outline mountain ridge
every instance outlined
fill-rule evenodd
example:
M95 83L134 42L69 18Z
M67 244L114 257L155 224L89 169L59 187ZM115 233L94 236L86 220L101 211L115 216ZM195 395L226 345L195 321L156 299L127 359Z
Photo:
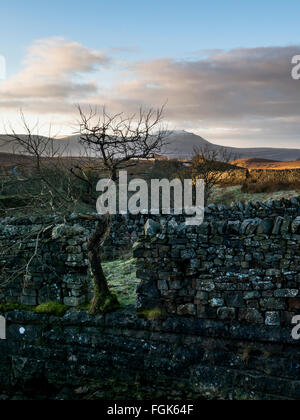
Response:
M212 143L200 136L186 131L174 131L168 136L167 144L161 153L169 158L189 159L192 157L195 146L201 148L206 147L212 150L221 151L226 150L234 156L233 160L238 159L255 158L266 159L274 161L294 161L300 158L300 149L262 147L250 148L240 148L229 146L223 146ZM76 157L83 154L83 148L80 142L79 136L75 135L55 140L56 144L62 146L62 148L68 147L68 155ZM7 135L0 135L0 152L7 153L17 153L17 151L9 141Z

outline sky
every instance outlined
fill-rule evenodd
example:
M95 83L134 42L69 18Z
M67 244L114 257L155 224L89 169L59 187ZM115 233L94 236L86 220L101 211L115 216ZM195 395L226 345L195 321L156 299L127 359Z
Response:
M72 133L76 119L74 104L104 105L112 112L133 113L140 107L158 107L166 103L166 120L170 128L194 132L217 144L237 146L300 147L300 81L291 78L292 57L300 54L299 24L300 2L292 0L263 0L259 1L213 0L209 2L200 0L172 1L101 0L40 2L36 0L16 0L2 5L0 20L0 53L6 60L6 80L0 80L0 130L4 131L11 123L18 132L22 130L18 117L21 107L29 122L33 124L38 119L43 128L51 123L61 135Z

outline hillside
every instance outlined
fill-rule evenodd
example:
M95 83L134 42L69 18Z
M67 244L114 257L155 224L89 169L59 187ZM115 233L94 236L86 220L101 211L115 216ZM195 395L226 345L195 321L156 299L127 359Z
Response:
M240 159L232 162L232 165L233 164L239 167L251 169L266 169L275 170L296 169L300 169L300 161L279 161L264 159L255 158L251 158L249 159Z
M245 148L225 147L214 144L195 134L184 131L175 131L170 134L167 141L168 144L164 147L163 154L169 158L190 159L193 153L195 147L207 147L213 150L219 150L221 151L225 149L232 153L232 155L238 159L252 159L254 158L265 159L273 161L283 161L290 162L300 157L300 149L274 148ZM65 154L73 156L79 156L83 154L83 149L80 143L79 136L70 136L55 140L56 145L61 145L62 149L66 149ZM12 146L11 142L7 142L7 136L0 135L0 152L7 153L17 152Z
M254 158L265 159L275 161L292 161L300 157L300 149L272 148L240 148L220 146L209 142L201 137L192 133L184 132L174 132L169 138L168 144L164 152L168 157L179 158L190 158L193 153L194 147L208 147L213 150L222 150L226 149L233 154L232 155L238 159L249 159Z
M23 166L32 165L33 161L32 157L26 156L22 156L17 154L7 153L0 153L0 167L10 167L16 165L21 165Z

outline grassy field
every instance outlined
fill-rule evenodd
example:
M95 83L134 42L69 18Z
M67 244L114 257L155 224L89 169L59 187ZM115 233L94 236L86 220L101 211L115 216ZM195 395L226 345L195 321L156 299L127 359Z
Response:
M240 159L233 162L231 163L233 164L240 167L250 169L254 169L275 170L298 169L300 169L300 160L292 161L288 162L280 161L275 161L264 159L254 158L250 158L252 159Z
M0 153L0 217L13 216L26 216L35 214L42 215L51 212L58 212L68 214L75 212L85 213L94 211L97 198L96 189L96 184L100 177L105 175L101 171L101 161L92 159L84 170L85 181L72 175L69 168L79 163L78 158L68 158L56 159L46 162L43 172L47 182L41 182L40 177L35 177L31 172L34 165L33 158L22 156ZM272 199L288 198L300 194L300 161L288 162L278 162L257 158L255 159L241 159L234 162L235 166L233 170L223 174L209 199L210 203L230 205L232 202L265 201ZM129 180L136 177L144 179L150 183L151 179L173 178L180 177L180 179L193 177L191 168L184 166L182 162L174 160L153 160L147 162L143 161L130 168L128 174ZM63 201L67 197L69 201Z
M210 203L219 204L229 205L233 202L241 202L245 203L251 201L262 201L275 200L283 198L290 198L299 195L300 191L295 189L287 190L282 190L269 192L249 193L243 192L243 185L236 185L238 186L220 187L216 187L210 199Z
M136 298L136 289L140 281L136 276L136 272L135 259L131 258L132 259L121 259L113 261L103 262L103 268L109 284L110 288L118 297L119 301L123 306L134 305Z

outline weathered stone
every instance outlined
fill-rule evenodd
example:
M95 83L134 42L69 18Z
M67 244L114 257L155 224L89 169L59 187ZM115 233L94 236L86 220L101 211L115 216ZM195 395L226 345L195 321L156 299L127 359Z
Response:
M209 301L210 306L215 308L216 307L220 307L224 306L224 299L220 298L214 298Z
M159 233L161 229L161 225L160 224L156 222L151 219L148 219L146 223L144 228L145 234L146 235L152 237Z
M263 221L262 219L258 225L257 230L257 234L269 234L272 232L274 225L274 223L272 219L264 219Z
M283 299L273 298L264 298L266 299L261 299L260 302L261 308L264 310L284 310L286 309L286 305Z
M206 292L210 292L214 290L215 290L215 286L214 282L210 280L206 281L201 280L197 280L196 285L197 290Z
M280 298L293 298L298 296L299 291L295 289L279 289L274 292L274 296Z
M71 225L62 224L55 227L52 231L52 239L64 239L70 237L76 236L83 235L87 232L86 231L83 227L79 225L75 225L71 226Z
M266 276L271 277L280 277L281 275L281 270L275 269L271 268L273 269L270 269L266 270Z
M168 284L166 280L158 280L158 286L159 290L163 291L164 292L168 290Z
M281 234L284 235L289 233L291 225L291 220L287 218L284 218L281 228Z
M292 233L295 234L299 233L300 229L300 216L296 217L293 221L291 226L292 230Z
M180 305L178 308L177 313L178 315L182 315L195 316L197 313L196 306L193 304L187 304L183 305Z
M241 225L241 222L239 221L228 221L227 228L227 234L239 234Z
M36 306L37 304L37 297L33 296L21 296L21 304L31 306Z
M67 306L74 307L82 305L86 303L86 296L81 296L83 297L65 297L64 300L64 304Z
M225 321L233 321L236 317L236 309L234 308L223 307L218 309L217 314L219 319Z
M263 324L264 323L264 319L260 312L256 309L249 308L245 309L240 309L239 312L239 321L245 321L249 323L259 324Z
M284 219L280 216L276 218L274 226L272 233L274 235L278 235L280 232L281 227Z
M281 325L280 314L279 312L266 312L266 316L265 323L267 326L279 326Z
M225 294L225 298L227 306L237 308L241 308L245 307L245 303L243 297L243 293L241 292L237 292L233 293L227 293Z
M261 293L257 291L251 291L253 292L248 292L244 294L244 300L251 300L256 299L261 297Z

